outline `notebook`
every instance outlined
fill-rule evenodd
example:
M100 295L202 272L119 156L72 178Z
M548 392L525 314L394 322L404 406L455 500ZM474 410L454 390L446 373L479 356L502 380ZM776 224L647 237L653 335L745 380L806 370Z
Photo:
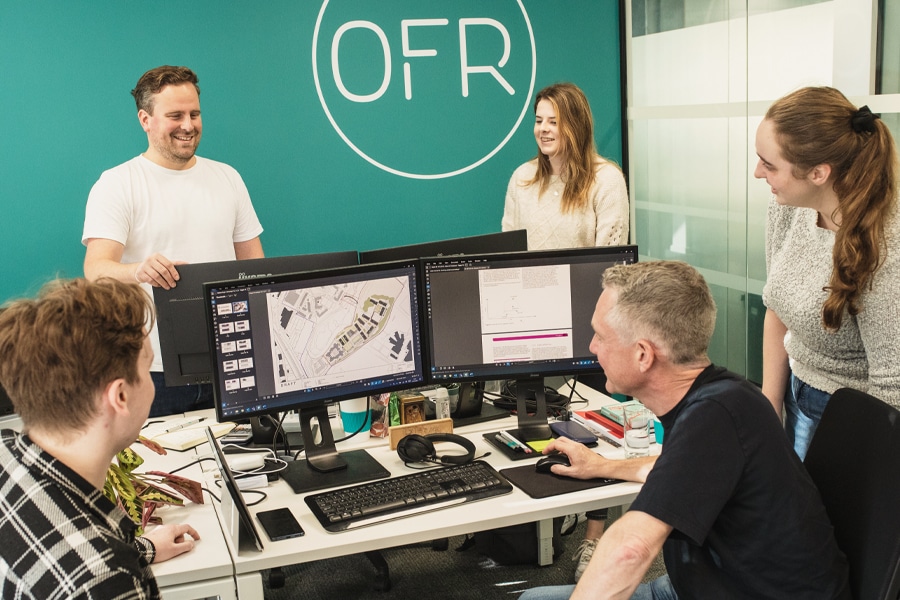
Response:
M206 432L207 426L216 438L223 436L231 431L237 424L233 422L227 422L219 423L210 419L199 420L195 417L187 417L179 419L168 420L141 433L145 437L159 444L167 449L179 451L187 450L203 443L207 442Z

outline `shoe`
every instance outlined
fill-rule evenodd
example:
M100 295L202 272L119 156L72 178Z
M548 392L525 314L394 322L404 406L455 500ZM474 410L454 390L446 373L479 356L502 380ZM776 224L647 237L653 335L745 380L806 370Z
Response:
M580 513L576 514L565 515L561 528L561 535L565 536L572 533L579 523L585 522L587 518L585 513Z
M577 562L573 580L577 583L589 564L591 558L598 542L598 539L584 539L573 555L572 560Z

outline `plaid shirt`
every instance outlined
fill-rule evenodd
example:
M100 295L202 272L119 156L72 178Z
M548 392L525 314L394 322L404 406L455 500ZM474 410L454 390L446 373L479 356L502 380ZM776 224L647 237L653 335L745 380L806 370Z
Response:
M3 429L0 446L0 597L7 599L71 599L135 600L158 599L160 595L149 565L154 555L153 544L146 539L135 537L135 526L123 511L80 476L36 445L25 435Z

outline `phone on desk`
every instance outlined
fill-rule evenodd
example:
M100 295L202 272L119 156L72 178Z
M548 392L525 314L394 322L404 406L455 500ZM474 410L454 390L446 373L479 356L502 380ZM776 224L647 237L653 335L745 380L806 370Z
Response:
M583 444L590 444L597 441L597 436L580 424L574 421L553 421L549 423L551 430L559 437L566 437Z
M305 535L305 532L299 523L293 515L289 508L281 508L272 510L258 512L256 516L271 541L277 541Z

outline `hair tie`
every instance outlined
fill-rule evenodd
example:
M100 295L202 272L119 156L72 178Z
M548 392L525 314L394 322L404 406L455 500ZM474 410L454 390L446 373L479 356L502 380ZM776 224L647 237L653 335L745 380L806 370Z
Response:
M868 132L869 133L873 133L876 131L875 120L881 117L879 116L881 115L872 113L868 106L864 105L855 112L851 118L851 125L853 130L858 133Z

